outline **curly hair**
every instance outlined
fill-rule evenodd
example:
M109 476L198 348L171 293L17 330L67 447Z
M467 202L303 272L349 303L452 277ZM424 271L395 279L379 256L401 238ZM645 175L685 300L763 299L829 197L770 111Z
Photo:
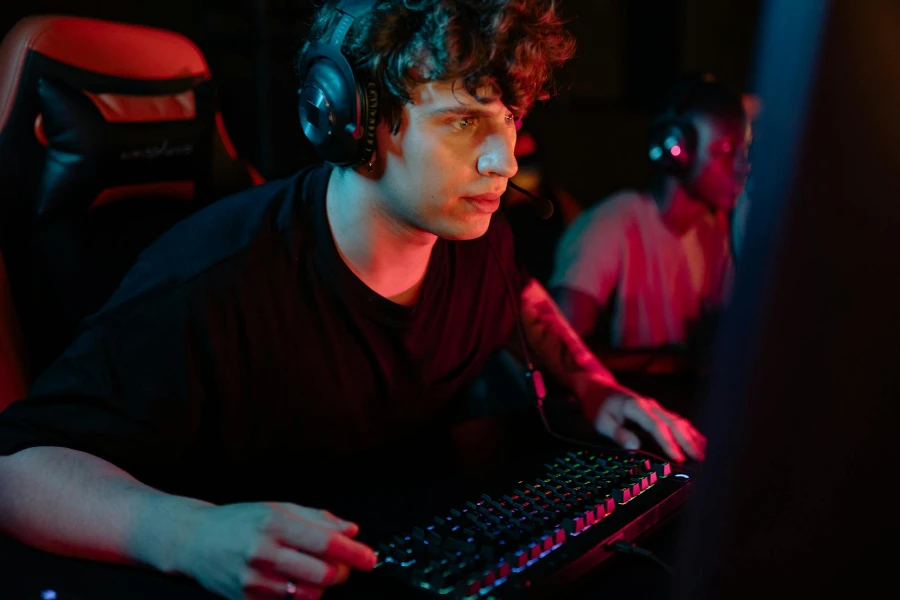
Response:
M410 91L414 86L431 81L452 82L461 81L466 91L480 102L486 100L477 92L487 88L499 95L499 99L517 115L525 114L536 101L548 99L554 92L551 81L553 69L562 65L574 54L575 40L563 27L556 0L378 0L371 10L354 22L343 43L342 50L360 81L374 82L379 94L379 117L398 131L403 104L410 102ZM326 0L317 9L301 56L310 43L326 38L338 22L337 0Z

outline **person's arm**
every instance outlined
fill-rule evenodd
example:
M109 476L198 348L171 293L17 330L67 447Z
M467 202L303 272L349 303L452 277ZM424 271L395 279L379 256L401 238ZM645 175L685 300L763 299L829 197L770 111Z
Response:
M553 272L547 284L553 293L556 303L580 337L601 339L603 344L609 344L608 306L610 305L621 273L624 240L623 225L620 220L603 212L590 211L581 215L564 233L556 249Z
M601 312L601 308L592 296L566 286L558 286L553 291L553 297L561 311L568 321L577 335L583 338L590 336L596 333Z
M633 421L651 434L669 456L676 460L683 460L685 452L693 458L702 459L705 446L705 438L687 420L665 409L654 400L640 396L617 383L614 377L590 351L563 315L544 287L532 278L525 284L520 297L520 312L528 343L534 352L537 360L557 381L572 391L581 401L586 414L599 432L614 439L626 447L636 448L639 443L638 437L623 425L628 420Z
M350 538L357 532L357 525L343 521L325 511L281 503L253 503L217 506L197 500L166 494L143 484L110 463L84 452L58 447L34 447L0 458L0 532L47 551L87 559L150 566L166 573L178 573L192 577L207 588L230 599L283 594L289 580L316 598L324 587L346 580L349 567L369 570L376 564L373 550Z

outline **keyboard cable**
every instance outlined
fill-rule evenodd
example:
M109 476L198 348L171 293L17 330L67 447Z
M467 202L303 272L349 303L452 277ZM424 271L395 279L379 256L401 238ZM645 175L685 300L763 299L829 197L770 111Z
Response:
M606 548L625 555L638 556L651 560L664 569L670 576L673 575L673 569L667 563L651 552L631 542L620 539L607 546Z

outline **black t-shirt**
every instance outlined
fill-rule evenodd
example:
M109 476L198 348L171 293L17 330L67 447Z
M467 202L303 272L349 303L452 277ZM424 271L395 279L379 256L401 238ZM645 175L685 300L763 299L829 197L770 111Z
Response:
M500 262L517 296L528 278L516 260L508 223L496 214L486 235L471 241L437 240L417 305L400 306L373 292L350 271L337 252L324 209L330 166L322 165L219 201L174 227L146 250L105 307L85 322L77 340L35 383L28 398L12 405L0 417L0 455L43 444L79 449L110 461L145 482L168 491L226 501L267 493L258 481L272 482L271 473L325 473L336 459L362 453L408 431L445 420L458 409L460 392L478 375L490 355L506 343L514 324ZM490 243L501 260L493 258Z

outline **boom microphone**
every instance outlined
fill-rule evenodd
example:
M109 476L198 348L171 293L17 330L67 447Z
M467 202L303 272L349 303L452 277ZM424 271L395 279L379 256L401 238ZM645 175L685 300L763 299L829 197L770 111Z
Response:
M509 186L521 193L530 199L534 208L536 215L540 218L545 220L550 218L554 211L554 205L550 200L544 197L538 197L510 180L507 181Z

